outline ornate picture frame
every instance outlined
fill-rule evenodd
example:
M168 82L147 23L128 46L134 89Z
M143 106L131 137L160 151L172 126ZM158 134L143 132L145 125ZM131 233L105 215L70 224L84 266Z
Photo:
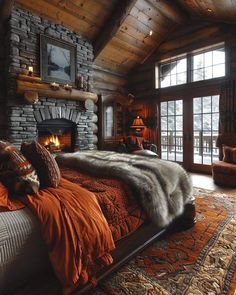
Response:
M51 36L40 35L40 74L43 81L48 82L55 82L63 84L67 84L75 86L76 74L76 46L72 44L50 37Z

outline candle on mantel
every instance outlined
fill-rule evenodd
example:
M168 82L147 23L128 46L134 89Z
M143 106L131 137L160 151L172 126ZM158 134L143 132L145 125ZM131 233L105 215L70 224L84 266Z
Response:
M68 84L65 84L64 87L65 90L72 90L72 86Z
M33 74L33 66L28 66L28 72L29 76L32 76Z
M53 82L50 84L51 88L53 88L54 90L58 90L59 88L59 84L55 82Z

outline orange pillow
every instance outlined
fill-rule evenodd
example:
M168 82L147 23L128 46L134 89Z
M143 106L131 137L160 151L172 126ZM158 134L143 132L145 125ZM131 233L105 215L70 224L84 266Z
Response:
M223 146L223 161L226 162L231 163L235 163L236 165L236 148L228 146Z
M34 168L18 149L14 146L9 143L10 142L0 141L0 180L8 189L10 193L19 194L23 194L27 193L31 194L37 192L39 188L39 181L38 176Z
M53 157L50 153L46 148L35 141L33 141L29 143L22 143L21 147L21 151L23 154L28 160L35 168L38 174L40 181L40 186L43 187L52 187L56 188L59 184L61 178L61 174L57 163Z

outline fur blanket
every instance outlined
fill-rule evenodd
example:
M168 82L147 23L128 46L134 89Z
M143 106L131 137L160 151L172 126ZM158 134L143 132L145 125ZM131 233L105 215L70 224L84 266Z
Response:
M56 161L61 165L78 169L85 172L90 173L98 177L111 177L118 178L127 183L133 191L136 198L138 198L147 214L150 219L161 228L166 226L175 218L182 214L184 209L184 205L193 200L192 188L192 184L185 170L179 164L172 162L159 159L156 157L150 157L131 154L121 154L113 152L97 151L85 151L65 154L56 156Z

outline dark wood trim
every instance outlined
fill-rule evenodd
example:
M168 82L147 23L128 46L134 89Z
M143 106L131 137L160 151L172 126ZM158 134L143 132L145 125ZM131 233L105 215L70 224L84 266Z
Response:
M0 23L4 23L5 21L9 19L9 17L10 17L14 2L13 0L0 0Z
M107 21L98 34L96 39L93 45L94 45L94 59L95 59L110 40L116 33L117 32L127 16L136 3L138 1L136 0L121 0L123 1L118 1L118 4L113 11L109 20Z

